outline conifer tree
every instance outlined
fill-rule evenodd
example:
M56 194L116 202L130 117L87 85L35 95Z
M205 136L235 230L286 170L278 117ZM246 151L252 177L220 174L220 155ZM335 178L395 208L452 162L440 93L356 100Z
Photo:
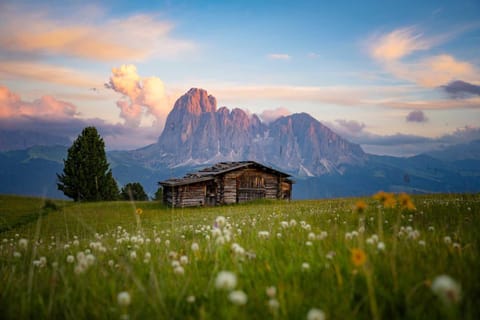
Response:
M133 183L127 183L121 190L120 197L124 200L144 201L148 201L148 196L145 192L143 187L139 182L135 182Z
M64 159L64 169L62 174L57 174L58 181L57 186L66 196L71 198L75 201L90 201L113 200L118 199L119 192L117 184L113 176L106 157L104 141L98 133L95 127L86 127L73 143L68 152L67 159Z

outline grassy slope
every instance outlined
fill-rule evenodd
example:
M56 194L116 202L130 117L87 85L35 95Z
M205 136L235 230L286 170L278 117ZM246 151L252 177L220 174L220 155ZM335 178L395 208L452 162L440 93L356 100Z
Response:
M418 210L414 213L401 213L397 210L379 210L371 200L365 216L365 234L349 240L344 235L359 228L359 216L351 210L356 199L286 202L268 202L216 208L168 209L151 202L133 204L126 202L76 204L67 202L56 202L60 209L38 219L1 234L0 275L3 285L0 289L0 318L116 318L128 313L131 318L208 319L216 318L233 319L304 318L311 307L322 308L330 319L347 318L368 319L372 317L365 272L371 273L378 307L381 318L458 318L475 319L479 317L480 276L478 270L479 236L475 226L480 225L480 200L478 196L449 196L435 195L415 198ZM436 275L447 273L462 284L463 298L458 306L446 309L429 290L428 284ZM244 306L234 306L227 300L227 294L214 288L214 278L221 269L236 272L239 282L237 287L246 292L249 302ZM29 213L42 207L43 200L0 196L3 221L11 224L21 212ZM226 216L231 225L232 241L221 245L216 244L209 230L218 215ZM90 249L96 258L95 264L83 273L75 274L75 264L66 264L66 256ZM183 275L174 274L169 255L172 251L190 258ZM366 268L354 266L350 260L350 248L363 247L367 256ZM407 232L399 238L391 236L397 219L403 227L410 226L419 233L418 238L408 237ZM265 287L276 286L279 309L275 311L268 308ZM127 308L118 307L115 295L126 289L132 295L132 305ZM387 247L384 252L364 241L373 234L378 234ZM232 242L238 243L255 259L240 258L231 251ZM328 233L327 238L312 240L312 246L307 245L309 231L319 235L322 230ZM45 268L32 268L32 262L45 255L48 262ZM22 237L29 239L28 249L20 249L17 241ZM459 244L460 250L443 242L446 235ZM293 220L297 222L295 227L282 228L280 222ZM201 251L194 253L190 248L193 241L198 243ZM258 231L269 231L269 239L260 239ZM190 295L197 297L195 303L187 303L186 298ZM100 242L106 251L95 249L95 242ZM309 263L311 269L302 272L303 262ZM143 208L143 215L135 215L135 208ZM153 257L147 262L143 261L147 251ZM377 223L382 220L383 238ZM20 258L13 258L14 251L22 253ZM336 253L332 260L326 257L329 252ZM397 249L393 252L394 240L398 239ZM421 246L418 240L424 240L427 245ZM134 250L138 258L130 258Z

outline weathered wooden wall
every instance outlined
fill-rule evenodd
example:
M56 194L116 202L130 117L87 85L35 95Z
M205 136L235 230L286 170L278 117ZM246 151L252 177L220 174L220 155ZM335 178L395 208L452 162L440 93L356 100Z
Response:
M257 168L242 168L237 170L217 175L213 181L195 183L172 187L166 187L164 190L164 203L170 206L179 207L199 206L221 204L231 204L259 199L290 199L291 195L291 182L280 176Z

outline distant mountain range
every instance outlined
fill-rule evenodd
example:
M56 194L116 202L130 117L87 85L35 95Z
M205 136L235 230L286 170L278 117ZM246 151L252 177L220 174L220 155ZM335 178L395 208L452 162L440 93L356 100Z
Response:
M270 123L264 123L255 115L249 115L241 109L230 110L225 107L217 108L216 99L204 90L194 88L178 99L167 118L165 128L157 143L132 151L108 151L108 157L120 186L128 182L141 182L149 194L155 193L158 181L166 178L182 176L187 172L221 161L253 160L289 173L297 180L293 190L293 198L311 198L368 195L379 190L420 193L435 192L480 192L480 140L466 145L458 145L446 150L408 158L389 157L366 154L359 145L349 142L306 113L294 114L282 117ZM0 147L9 151L0 152L0 193L11 193L58 197L63 195L56 190L55 173L63 171L63 159L66 155L67 146L31 146L35 139L29 139L27 134L16 136L13 146L7 147L1 141L8 141L8 135L0 130ZM36 138L49 142L66 145L63 139L53 136ZM22 147L22 143L30 149L14 150L15 146Z

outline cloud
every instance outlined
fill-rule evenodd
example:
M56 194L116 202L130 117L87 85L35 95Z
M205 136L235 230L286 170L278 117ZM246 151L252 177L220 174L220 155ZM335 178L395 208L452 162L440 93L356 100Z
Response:
M268 58L274 60L290 60L291 58L291 56L287 54L283 53L272 53L267 55Z
M376 59L383 61L391 61L400 59L416 51L429 49L432 45L431 41L422 39L422 34L417 31L414 27L403 28L397 29L387 34L377 35L370 39L370 47L371 55Z
M120 116L125 120L125 124L130 127L137 127L139 126L145 111L156 119L155 126L163 127L167 115L171 108L171 104L169 98L166 94L163 82L158 77L153 77L141 78L138 74L135 65L123 65L117 68L112 68L112 74L108 83L105 84L105 87L122 94L124 97L116 102L121 111Z
M449 99L445 100L425 100L403 101L378 101L377 104L381 106L398 109L433 110L442 110L465 109L476 109L480 108L480 97L472 97L470 98L453 100Z
M86 119L78 118L77 107L70 103L58 100L50 96L44 96L31 102L25 101L18 95L9 90L7 87L0 86L0 129L10 131L20 131L33 132L50 136L65 137L72 140L78 136L84 127L91 126L95 126L106 142L107 149L132 149L141 147L155 142L161 133L162 129L156 126L148 127L137 127L133 128L120 124L111 124L101 119L96 118L90 119Z
M407 114L406 119L407 122L415 122L420 123L427 122L428 120L428 119L422 110L414 110Z
M260 114L260 118L261 118L263 122L270 123L283 116L286 116L291 114L291 113L287 108L281 107L279 107L275 109L265 110Z
M4 79L21 79L34 80L59 84L68 86L90 88L98 85L102 83L101 77L90 75L80 71L68 68L37 62L17 61L5 60L0 62L0 75Z
M53 12L33 12L9 6L5 6L0 14L2 32L0 34L0 45L1 51L6 52L37 56L65 56L100 61L119 61L124 60L139 61L153 55L163 57L169 57L192 50L195 46L192 42L174 38L171 34L174 26L171 22L158 20L154 15L138 14L119 19L109 19L103 16L94 17L89 19L81 19L84 10L74 7L75 15L69 14L68 18L55 16Z
M458 80L450 83L441 87L444 91L448 93L452 98L467 98L471 96L472 95L480 95L480 86L476 85L466 82Z
M354 120L337 119L337 120L334 121L344 129L351 133L358 133L362 131L366 126L365 124Z
M371 57L380 63L385 70L397 78L418 84L418 85L429 88L436 87L455 80L462 79L474 82L480 80L480 73L474 65L466 61L461 61L448 54L443 54L426 56L419 58L412 54L421 51L426 51L446 41L459 31L428 38L418 31L413 27L407 27L394 30L389 33L371 37L367 42L367 46Z
M54 119L64 119L78 115L76 106L70 103L58 100L51 96L47 95L44 96L31 102L23 101L20 96L12 92L6 86L0 86L0 118L21 117L38 117Z

